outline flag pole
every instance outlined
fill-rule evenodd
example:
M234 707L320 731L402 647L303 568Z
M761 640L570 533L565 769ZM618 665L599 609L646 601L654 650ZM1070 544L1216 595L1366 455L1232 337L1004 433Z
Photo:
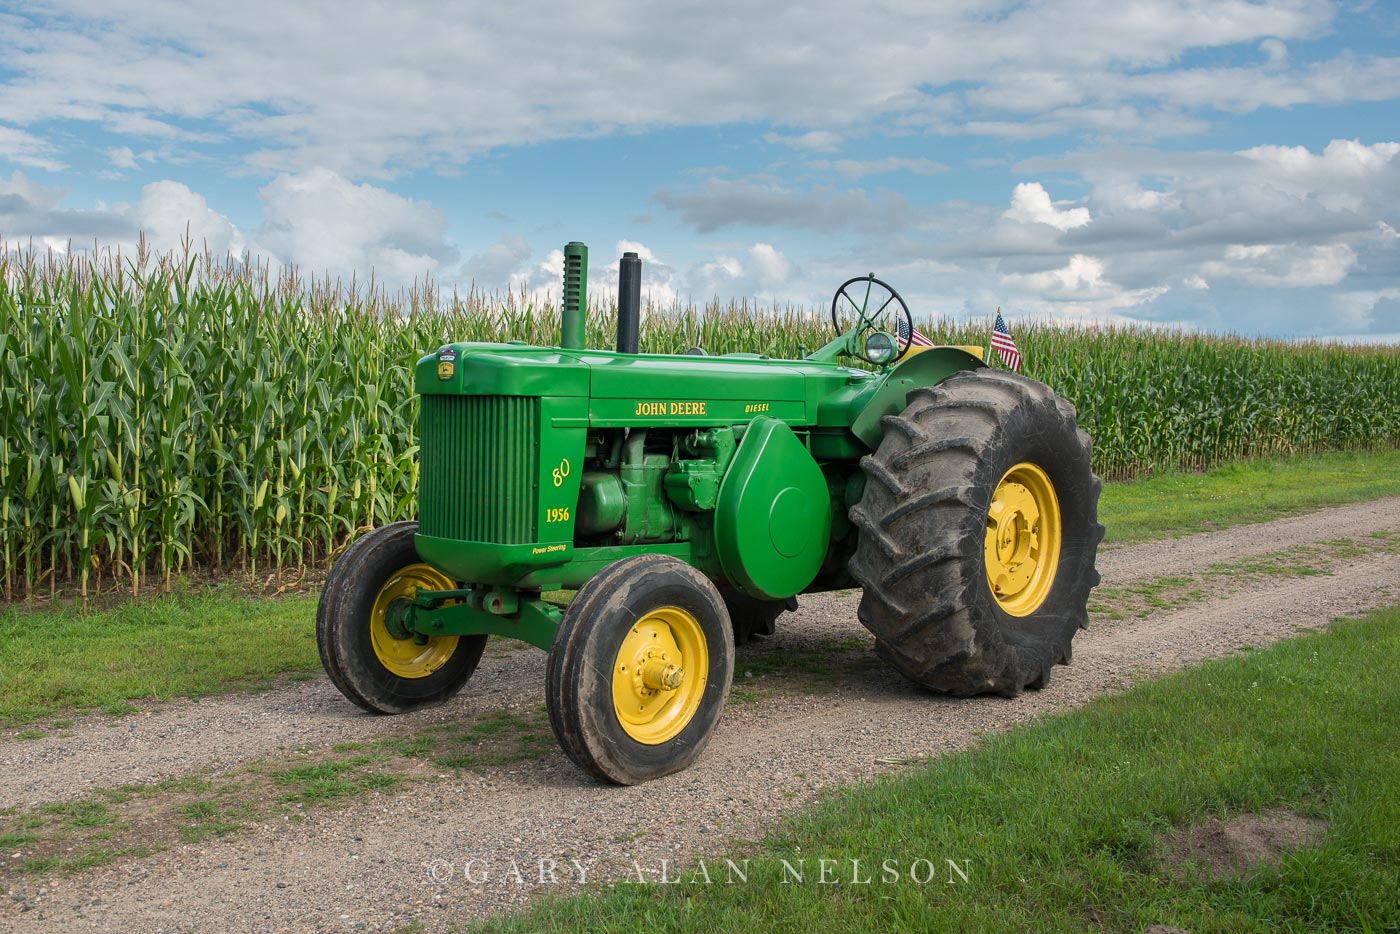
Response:
M990 367L993 352L989 337L984 353L984 359ZM1000 306L997 306L995 314L1000 315Z

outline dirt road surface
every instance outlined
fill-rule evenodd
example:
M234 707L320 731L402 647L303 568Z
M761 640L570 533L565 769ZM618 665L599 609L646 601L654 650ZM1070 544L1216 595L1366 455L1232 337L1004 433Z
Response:
M902 767L895 761L966 748L984 733L1075 706L1139 679L1296 634L1400 599L1400 554L1374 536L1400 531L1400 496L1252 526L1103 551L1098 562L1106 588L1200 574L1209 568L1324 541L1349 540L1355 553L1318 574L1231 585L1229 575L1211 574L1209 596L1174 610L1113 620L1101 615L1076 639L1073 665L1056 669L1048 688L1016 698L950 699L927 694L878 664L848 666L815 690L803 689L802 676L745 678L746 664L816 652L838 640L873 654L872 641L856 619L857 594L803 597L800 611L780 619L778 636L739 650L735 685L757 689L758 700L730 703L710 747L687 772L632 788L605 787L586 778L552 747L536 758L491 769L437 775L336 808L308 808L300 821L269 817L245 832L67 875L25 875L0 868L0 926L26 931L391 931L413 922L435 932L586 881L643 875L651 880L696 854L721 856L827 788ZM497 711L534 712L543 702L544 652L523 649L487 658L462 695L443 707L399 718L369 717L345 701L323 677L262 693L157 705L123 718L89 716L61 734L30 741L0 740L0 808L24 808L80 798L96 789L194 774L223 774L269 758L376 738Z

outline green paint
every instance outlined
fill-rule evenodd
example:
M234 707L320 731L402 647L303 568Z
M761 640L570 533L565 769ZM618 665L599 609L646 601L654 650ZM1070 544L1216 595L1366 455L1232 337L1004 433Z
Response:
M489 600L493 593L471 594L467 600L432 609L413 606L410 619L413 630L426 636L495 635L524 641L547 651L552 645L554 634L562 614L558 608L539 599L538 594L532 597L520 596L514 599L511 613L493 613L482 607L483 597Z
M719 559L728 579L747 594L762 599L781 599L803 591L812 581L827 551L831 517L831 501L822 471L787 424L775 418L759 417L749 426L720 492L715 522Z
M873 449L877 447L882 436L881 418L899 413L906 407L908 392L920 387L935 385L955 372L983 367L983 363L972 354L954 347L939 347L926 350L905 358L893 368L872 396L865 398L863 406L852 424L852 432Z
M561 347L576 349L585 347L585 331L587 299L586 295L588 256L587 246L580 242L570 242L564 249L564 281L561 314Z
M846 584L838 560L823 578L821 568L829 552L840 555L854 531L845 517L850 490L859 488L859 459L879 444L881 416L901 409L910 389L983 364L957 347L927 350L880 374L841 365L860 339L859 329L842 335L802 360L776 360L752 352L714 356L625 354L582 347L582 307L587 249L572 243L567 251L561 348L453 342L421 358L414 373L422 404L418 554L469 587L519 590L525 608L538 590L579 586L610 562L639 553L671 553L719 582L765 599ZM513 624L463 605L415 611L413 626L452 625L452 632L501 632ZM553 629L547 613L530 625ZM524 640L548 644L539 633Z

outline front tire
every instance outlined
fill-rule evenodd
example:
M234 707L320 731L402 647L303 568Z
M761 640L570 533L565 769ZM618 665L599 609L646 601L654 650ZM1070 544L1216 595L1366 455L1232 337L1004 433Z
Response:
M397 714L442 703L457 693L474 673L483 652L488 636L441 636L418 640L394 631L391 615L395 602L411 597L417 589L443 590L456 588L456 583L418 558L414 543L418 522L406 521L375 529L356 540L334 565L321 593L317 615L317 638L322 664L334 685L352 702L373 713Z
M992 693L1010 696L1047 684L1052 666L1070 661L1072 637L1087 624L1087 596L1099 580L1094 558L1104 530L1096 518L1101 483L1090 467L1091 441L1076 425L1074 408L1043 384L1012 373L983 369L955 374L936 386L914 390L903 413L883 419L886 433L877 452L861 460L867 479L862 500L850 513L861 534L849 569L864 589L858 616L877 638L877 652L899 671L927 688L959 696Z
M587 581L570 603L557 630L548 663L546 699L552 730L565 754L583 770L599 780L628 786L679 771L690 765L707 744L720 717L733 678L734 645L730 619L718 590L702 573L677 559L656 555L643 555L616 561Z

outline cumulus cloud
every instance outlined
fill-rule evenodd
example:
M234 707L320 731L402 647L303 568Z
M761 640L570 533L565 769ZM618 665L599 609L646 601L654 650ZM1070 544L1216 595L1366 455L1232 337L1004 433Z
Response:
M1053 204L1048 193L1040 183L1020 183L1014 189L1010 206L1001 216L1014 221L1044 224L1063 231L1086 225L1092 220L1088 208L1079 207L1062 209Z
M889 4L862 10L862 31L880 37L879 67L851 52L850 5L833 0L811 0L798 13L782 5L744 6L742 16L699 7L580 4L535 0L500 8L450 10L424 0L387 4L355 0L338 5L334 41L328 41L317 12L263 0L234 5L194 6L139 0L59 0L26 11L22 29L0 30L0 53L12 78L0 84L0 110L18 133L73 120L137 137L177 141L190 147L227 139L243 142L247 164L268 171L301 172L323 165L358 178L421 166L456 165L492 148L663 127L766 123L787 128L770 141L820 151L849 136L884 127L1001 133L1041 124L1160 134L1193 126L1181 109L1247 108L1395 96L1400 78L1400 57L1340 56L1293 65L1286 45L1315 39L1331 28L1339 10L1325 0L1144 0L1112 6L1092 0L1024 3L980 0L949 4ZM1189 64L1189 52L1242 45L1259 49L1258 64L1230 69ZM549 67L521 68L519 62L536 60L549 48ZM31 150L26 158L58 160L59 156Z
M755 297L772 300L786 300L789 296L790 286L798 276L799 272L795 264L782 252L769 243L757 242L741 252L725 251L691 269L686 280L687 291L698 300L707 300L712 297Z
M855 179L869 175L899 172L908 172L918 175L932 175L948 171L948 165L922 157L891 157L868 161L844 159L830 163L830 167L845 177ZM814 167L825 168L827 163L817 163Z
M1094 256L1074 254L1064 266L1025 273L1009 273L1000 278L1010 303L1018 312L1061 318L1067 317L1108 321L1133 320L1144 308L1169 291L1169 287L1162 285L1136 289L1128 288L1108 278L1104 261Z
M1202 264L1201 274L1213 279L1234 278L1249 284L1268 287L1302 288L1333 285L1341 282L1356 265L1357 255L1350 245L1335 243L1312 246L1263 244L1228 246L1223 259Z
M7 182L0 178L0 229L14 245L31 239L57 249L72 240L78 247L88 247L95 241L103 245L132 246L143 232L151 246L158 251L178 249L187 238L196 249L208 248L214 255L241 254L247 245L245 237L225 216L210 208L204 198L181 183L167 180L144 185L135 204L120 203L88 210L62 208L67 192L61 189L48 189L17 173Z
M470 283L483 290L492 291L508 288L522 278L522 269L531 257L531 247L524 238L516 233L503 237L479 253L473 254L462 267L461 274Z
M706 180L698 190L678 193L663 188L653 194L653 200L678 214L682 221L702 233L709 233L730 225L745 224L815 229L828 231L851 228L862 230L895 230L907 224L910 214L909 204L901 194L885 191L877 192L873 198L860 189L842 191L820 186L804 190L756 180L731 180L712 178Z
M183 183L165 179L145 185L135 203L119 203L87 209L63 207L67 191L40 185L17 172L7 181L0 177L0 229L9 244L17 245L30 240L57 247L72 240L79 248L93 244L131 246L143 232L155 250L176 249L187 237L197 250L206 247L216 255L252 253L275 262L297 264L310 275L367 276L372 270L379 280L398 285L430 273L445 273L458 257L457 249L446 237L446 217L434 207L367 184L355 184L326 169L278 177L259 190L264 220L254 228L242 230Z
M123 146L106 149L106 154L111 165L115 168L121 170L132 170L138 168L135 154L131 148Z
M301 173L280 175L259 191L263 212L263 222L254 235L259 248L282 261L305 267L308 271L347 276L354 273L364 275L373 270L377 276L393 281L406 281L437 272L457 259L458 249L446 240L447 216L428 203L409 199L369 184L356 184L328 169L318 168Z
M761 286L770 287L785 284L793 278L794 267L791 261L781 252L768 243L756 243L749 249L749 260L757 280Z
M1086 298L1098 297L1104 286L1104 263L1095 257L1075 253L1064 267L1025 274L1008 274L1002 278L1003 283L1018 288L1035 292L1047 297Z
M1262 329L1285 335L1355 333L1372 327L1373 306L1388 309L1382 300L1368 300L1400 276L1400 143L1335 140L1319 150L1293 146L1258 146L1237 152L1191 152L1126 149L1089 150L1066 157L1027 160L1015 167L1020 174L1076 174L1089 191L1074 208L1087 212L1070 218L1068 204L1052 202L1040 183L1026 183L1013 198L1013 206L993 220L974 208L947 217L945 241L924 248L956 260L968 281L993 272L1007 294L998 296L1047 313L1107 315L1244 330ZM1318 313L1325 302L1346 310ZM1367 333L1394 333L1399 324L1388 326Z
M767 143L791 146L800 149L820 151L828 151L838 148L841 141L840 136L834 132L817 130L799 134L786 135L775 132L766 133L763 138Z
M206 247L214 256L241 255L246 247L245 238L226 217L210 208L204 198L181 183L165 180L144 186L139 200L133 205L118 210L134 228L145 233L151 246L158 251L175 250L187 238L197 250Z
M65 168L64 164L55 157L56 146L28 132L0 125L0 157L19 165L54 171Z

